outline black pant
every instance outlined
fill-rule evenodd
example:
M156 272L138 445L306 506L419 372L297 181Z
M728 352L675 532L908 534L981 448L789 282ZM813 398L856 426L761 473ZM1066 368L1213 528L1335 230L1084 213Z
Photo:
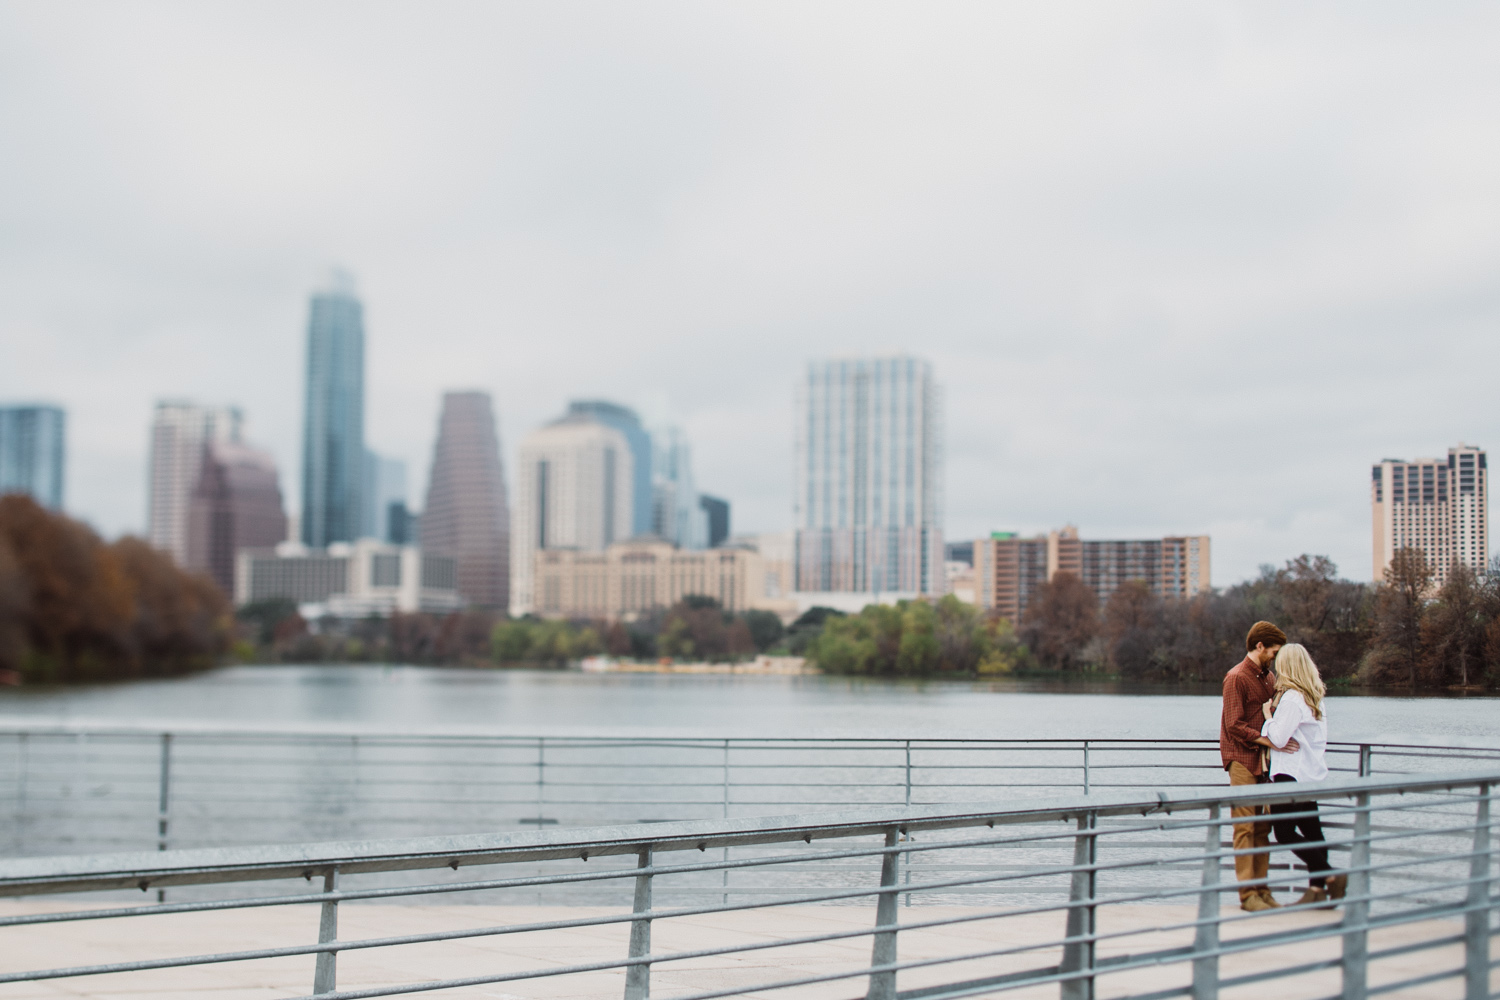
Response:
M1308 867L1310 885L1321 886L1325 882L1320 873L1331 870L1326 846L1299 848L1298 844L1323 842L1325 838L1318 815L1318 805L1314 802L1291 802L1270 805L1274 835L1277 844L1291 848L1292 852ZM1277 774L1272 780L1277 783L1294 782L1295 778L1286 774ZM1312 813L1300 818L1276 819L1277 814L1292 814L1296 813Z

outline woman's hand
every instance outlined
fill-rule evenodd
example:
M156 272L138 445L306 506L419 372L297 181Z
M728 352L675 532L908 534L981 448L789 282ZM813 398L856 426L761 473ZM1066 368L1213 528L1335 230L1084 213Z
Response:
M1263 718L1269 721L1273 716L1275 708L1275 700L1273 699L1262 703Z

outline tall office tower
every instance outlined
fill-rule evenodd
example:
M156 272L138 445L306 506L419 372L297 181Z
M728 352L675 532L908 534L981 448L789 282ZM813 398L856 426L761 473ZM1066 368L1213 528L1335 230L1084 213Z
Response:
M147 537L152 546L173 556L179 565L189 565L189 518L192 499L199 482L205 448L213 444L239 441L242 427L242 413L234 407L209 407L179 400L158 402L155 407L151 433Z
M1081 539L1076 528L1069 526L1044 536L1021 538L1012 532L996 532L973 543L974 586L978 605L1019 623L1039 587L1061 573L1070 573L1085 582L1101 605L1126 581L1144 581L1158 597L1182 600L1211 589L1210 536L1172 536L1158 539L1116 540Z
M470 605L501 610L508 608L511 593L510 526L507 494L490 396L482 391L445 392L422 522L422 545L425 552L455 558L458 593Z
M627 438L618 430L583 415L571 414L530 434L521 442L517 498L513 509L511 539L511 610L516 615L532 612L538 605L533 585L537 553L547 548L570 548L598 553L614 542L630 538L635 520L633 505L635 481L632 449ZM424 545L428 536L430 508L421 519Z
M637 414L631 409L621 405L601 400L587 400L570 402L569 416L591 418L621 432L627 440L632 456L632 504L633 516L630 534L634 537L653 533L652 513L653 483L653 444L651 435L644 429Z
M1435 572L1434 588L1444 585L1451 565L1456 562L1480 573L1486 569L1488 558L1488 520L1487 455L1482 448L1461 444L1449 449L1447 459L1431 458L1413 460L1385 459L1372 467L1373 579L1380 581L1398 548L1419 549Z
M364 433L364 339L362 309L347 275L335 275L329 289L312 295L308 331L303 456L301 534L305 545L322 548L331 542L356 540L364 527L363 485L365 456Z
M693 478L690 446L685 434L678 427L667 427L653 432L654 456L651 522L650 533L688 550L708 547L708 516L700 502Z
M707 547L716 548L730 536L730 506L729 501L704 494L699 494L699 503L705 517L707 530Z
M941 400L929 363L906 355L881 358L811 362L797 388L797 438L794 508L797 589L803 591L942 593L943 583Z
M375 538L387 542L398 542L395 533L403 533L400 540L404 542L407 490L405 461L385 458L367 449L365 458L363 490L365 513L361 536Z
M202 449L198 480L188 505L186 568L208 574L228 596L234 594L236 555L240 550L272 548L287 539L287 523L275 460L270 454L237 440L209 441Z
M60 407L46 405L0 406L0 494L17 492L28 494L43 506L53 510L62 510L64 498L65 414Z

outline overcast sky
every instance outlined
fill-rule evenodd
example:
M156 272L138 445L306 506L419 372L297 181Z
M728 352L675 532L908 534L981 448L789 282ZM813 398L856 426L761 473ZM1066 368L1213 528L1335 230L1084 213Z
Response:
M1440 454L1461 440L1500 448L1495 374L1500 355L1500 8L1490 4L829 4L299 3L0 3L0 400L54 400L69 409L68 508L110 535L143 528L150 408L162 396L242 405L252 437L277 455L289 507L296 507L307 296L333 265L353 271L366 305L368 442L411 463L412 501L421 505L441 391L478 386L494 393L508 470L519 438L577 397L610 397L687 427L700 489L730 498L737 532L789 528L793 379L808 358L905 350L931 359L946 390L947 536L1078 525L1086 538L1210 532L1218 585L1304 552L1329 553L1350 578L1370 578L1369 464L1382 458Z

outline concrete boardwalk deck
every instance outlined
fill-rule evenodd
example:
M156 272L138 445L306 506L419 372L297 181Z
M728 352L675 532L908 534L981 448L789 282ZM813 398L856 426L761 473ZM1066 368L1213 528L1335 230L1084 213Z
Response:
M0 972L311 943L316 940L317 907L299 906L0 928ZM628 923L348 952L338 958L338 982L341 989L532 970L622 957L627 953ZM869 964L871 940L867 937L662 964L653 969L651 995L662 1000L706 990L738 989L746 996L806 1000L844 1000L865 996L864 976L771 992L756 989L771 981L862 969ZM298 957L41 982L0 984L0 998L131 998L256 1000L305 994L311 991L314 958ZM771 941L869 927L874 923L873 906L805 906L735 912L658 921L653 931L654 953ZM561 919L620 911L580 907L345 904L339 912L341 940ZM1060 913L1039 917L992 919L899 934L901 961L938 958L1057 939L1063 931ZM417 995L515 1000L620 1000L625 974L612 971L530 979ZM1148 928L1195 918L1192 907L1133 905L1101 908L1101 933L1137 932L1099 945L1100 956L1137 953L1191 943L1191 931L1150 932ZM1059 958L1056 948L901 972L901 990L1055 964ZM1224 1000L1299 1000L1336 994L1341 987L1337 968L1226 990ZM1340 938L1332 938L1223 958L1221 977L1339 956ZM1373 963L1371 985L1462 966L1462 947L1456 944ZM1100 998L1187 984L1191 970L1179 964L1101 977L1098 988ZM1337 923L1337 911L1280 911L1224 926L1224 938ZM1436 921L1372 933L1371 950L1460 932L1457 921ZM1386 995L1411 1000L1462 997L1462 979L1453 978ZM901 909L902 923L982 912L958 907L922 906ZM0 915L63 909L57 902L0 902ZM991 996L1055 999L1059 987L1051 984Z

